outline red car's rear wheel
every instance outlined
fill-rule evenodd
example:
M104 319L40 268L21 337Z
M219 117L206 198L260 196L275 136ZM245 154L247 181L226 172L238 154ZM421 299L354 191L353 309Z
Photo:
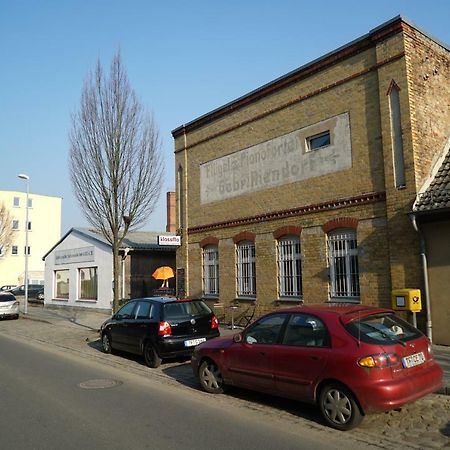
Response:
M332 427L343 431L348 430L357 426L361 423L363 416L353 394L344 386L336 383L333 383L325 386L321 391L319 398L319 407L323 417L328 424Z

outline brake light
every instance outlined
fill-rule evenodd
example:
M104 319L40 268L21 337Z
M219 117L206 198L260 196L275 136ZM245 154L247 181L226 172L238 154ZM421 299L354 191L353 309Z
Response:
M362 367L371 368L386 368L398 365L400 361L400 357L395 353L380 353L382 354L371 355L358 359L358 365Z
M159 324L159 328L158 333L159 336L166 336L171 335L172 331L171 332L171 327L169 323L164 321L165 322L161 321Z
M219 323L217 318L213 314L211 322L211 329L217 329L219 327Z

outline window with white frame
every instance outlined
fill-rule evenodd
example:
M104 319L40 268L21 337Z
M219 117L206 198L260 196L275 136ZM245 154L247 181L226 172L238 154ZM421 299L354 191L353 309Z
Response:
M55 298L60 299L69 299L69 294L70 278L68 268L63 270L56 270L54 278L55 282L54 292Z
M19 220L13 220L12 223L12 229L15 230L19 230Z
M17 245L13 245L11 249L12 256L13 255L18 255L18 247Z
M79 299L84 300L97 300L98 283L97 276L97 267L91 267L87 268L79 268Z
M203 291L204 295L209 296L219 296L219 254L217 245L207 245L202 249L203 257Z
M307 150L310 151L316 150L325 147L329 146L331 143L330 131L328 129L327 131L307 138Z
M256 251L254 242L250 241L241 241L236 246L236 258L237 290L237 295L240 297L256 297Z
M328 251L330 275L330 293L332 299L359 300L360 292L359 279L358 254L356 232L352 229L337 229L328 233Z
M15 207L19 207L20 205L20 198L18 197L14 197L13 200L13 206Z
M277 241L277 257L278 279L278 285L279 297L293 297L297 298L302 296L301 258L300 243L300 239L296 236L284 236Z

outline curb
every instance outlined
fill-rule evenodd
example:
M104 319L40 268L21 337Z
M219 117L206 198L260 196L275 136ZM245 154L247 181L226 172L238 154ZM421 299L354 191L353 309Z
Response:
M38 322L45 323L52 325L52 322L48 321L44 319L42 319L35 317L23 314L21 314L20 317L21 319L30 320Z

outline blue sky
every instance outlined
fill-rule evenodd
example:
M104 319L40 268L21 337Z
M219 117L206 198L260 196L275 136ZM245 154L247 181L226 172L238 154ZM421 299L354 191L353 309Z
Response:
M450 1L389 0L365 1L223 0L158 1L146 0L0 0L0 46L2 65L0 73L0 190L24 190L24 183L16 175L23 172L30 176L30 188L33 193L63 197L62 233L74 226L83 226L87 224L74 197L68 176L68 134L71 114L78 109L82 84L99 58L106 69L119 46L132 86L145 106L154 113L162 138L166 175L159 207L143 229L164 231L166 222L165 191L174 190L174 162L172 130L296 68L365 34L382 23L400 14L445 43L450 44Z

